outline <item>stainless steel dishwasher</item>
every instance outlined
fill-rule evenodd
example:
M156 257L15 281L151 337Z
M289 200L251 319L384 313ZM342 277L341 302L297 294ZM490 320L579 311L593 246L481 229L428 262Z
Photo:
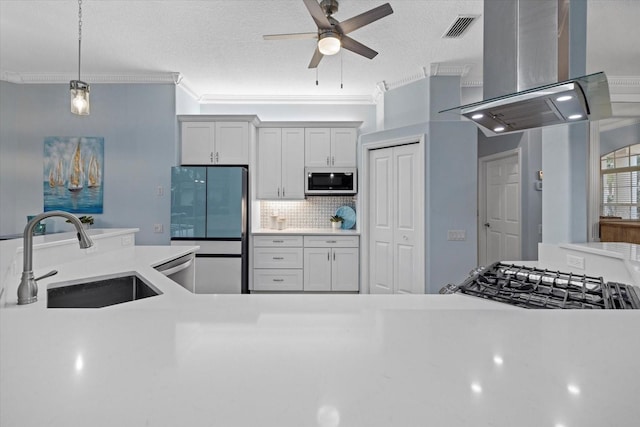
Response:
M154 268L158 271L183 287L193 293L195 286L195 253L192 253L179 257L156 266Z

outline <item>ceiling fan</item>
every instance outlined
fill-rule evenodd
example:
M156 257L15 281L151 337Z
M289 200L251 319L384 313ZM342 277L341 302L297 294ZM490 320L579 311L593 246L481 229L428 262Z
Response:
M346 34L371 23L393 13L391 6L387 3L344 21L340 22L333 18L332 14L338 11L338 0L323 0L319 3L315 0L303 0L305 5L315 22L318 28L317 32L265 35L263 40L302 39L317 39L318 43L308 68L316 68L324 55L332 55L338 53L341 47L370 59L374 58L379 53L347 36Z

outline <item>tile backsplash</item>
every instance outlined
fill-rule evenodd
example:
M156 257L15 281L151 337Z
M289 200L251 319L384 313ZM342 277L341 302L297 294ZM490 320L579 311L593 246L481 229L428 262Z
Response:
M352 207L355 211L355 200L353 196L308 196L307 199L298 201L260 201L260 222L261 228L270 228L271 215L275 214L282 218L286 218L286 228L331 228L329 218L334 215L337 209L341 206L347 206ZM356 224L353 228L358 228Z

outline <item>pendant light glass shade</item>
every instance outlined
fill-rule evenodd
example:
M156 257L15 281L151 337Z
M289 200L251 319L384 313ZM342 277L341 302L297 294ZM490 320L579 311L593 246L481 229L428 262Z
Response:
M78 115L90 115L90 88L88 84L84 82L77 80L72 80L70 83L70 91L71 113Z

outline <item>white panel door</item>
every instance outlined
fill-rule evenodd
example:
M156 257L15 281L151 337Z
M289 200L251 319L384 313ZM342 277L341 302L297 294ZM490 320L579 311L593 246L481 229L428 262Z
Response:
M393 293L393 219L393 163L392 150L388 148L371 151L369 162L369 179L370 198L369 207L370 229L369 260L369 293Z
M305 178L304 171L305 134L303 128L282 128L282 147L281 152L282 156L281 187L281 199L296 199L301 200L305 198L304 189Z
M332 261L331 272L332 280L331 291L358 291L359 287L359 248L332 248Z
M331 154L331 133L329 128L305 128L305 167L325 167L330 166Z
M356 154L357 132L355 128L333 128L331 131L331 166L340 167L356 167Z
M486 234L485 245L481 248L480 261L484 264L489 264L497 261L508 260L519 260L521 256L520 215L520 178L518 154L486 162L485 175L486 208L484 229Z
M304 248L304 291L330 291L332 278L331 269L331 248Z
M418 143L375 150L369 153L370 197L369 207L370 227L369 264L369 285L370 293L424 293L425 286L424 281L424 202L423 167Z
M214 145L215 124L211 122L183 122L181 129L181 165L200 164L211 164L215 161L213 155Z
M247 122L216 122L215 131L215 152L214 156L216 164L237 165L247 165L249 162L248 147L249 149L249 126Z
M276 199L280 197L281 175L281 129L277 128L259 128L257 147L258 166L257 195L257 199Z
M418 144L410 144L393 148L394 190L394 217L393 230L394 252L394 293L424 293L424 254L422 249L423 231L423 215L424 205L421 179L422 175L422 163L418 157Z

